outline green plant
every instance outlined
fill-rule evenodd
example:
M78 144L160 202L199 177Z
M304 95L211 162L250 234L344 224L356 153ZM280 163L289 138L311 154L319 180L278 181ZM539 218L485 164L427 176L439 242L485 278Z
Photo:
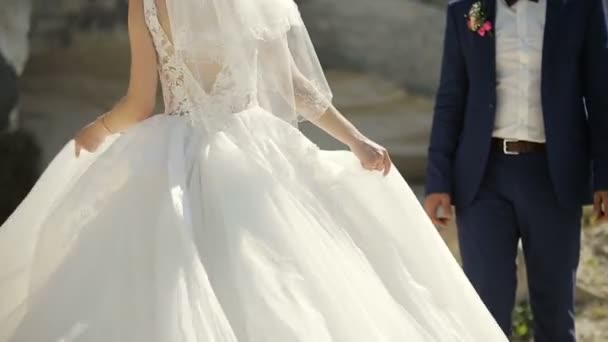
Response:
M526 342L532 341L534 333L533 328L533 316L531 308L528 302L522 302L517 304L513 314L513 322L512 333L515 341Z

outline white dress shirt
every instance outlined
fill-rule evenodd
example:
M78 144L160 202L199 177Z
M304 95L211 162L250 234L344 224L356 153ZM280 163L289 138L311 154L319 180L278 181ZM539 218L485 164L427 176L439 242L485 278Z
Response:
M547 0L541 0L537 3L527 0L520 0L510 8L504 0L497 0L497 7L495 25L497 77L497 95L496 118L493 136L497 138L529 141L545 143L545 134L541 98L541 74L543 43L546 14Z

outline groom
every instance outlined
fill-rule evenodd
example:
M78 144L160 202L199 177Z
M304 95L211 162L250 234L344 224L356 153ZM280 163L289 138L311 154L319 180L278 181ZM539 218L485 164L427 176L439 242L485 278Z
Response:
M437 96L429 155L425 209L436 225L444 226L451 217L451 205L455 205L464 270L485 303L506 334L510 334L516 287L516 260L518 241L522 242L527 265L530 297L535 321L536 342L575 341L573 312L575 275L579 259L581 208L591 198L590 183L593 187L595 212L599 220L608 219L608 19L605 0L457 0L449 4L441 80Z

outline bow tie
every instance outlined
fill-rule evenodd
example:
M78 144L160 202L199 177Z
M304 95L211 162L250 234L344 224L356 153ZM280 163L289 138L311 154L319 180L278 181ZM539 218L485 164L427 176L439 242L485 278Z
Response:
M508 6L511 7L517 3L519 1L517 0L505 0ZM540 1L538 0L526 0L529 1L537 3Z

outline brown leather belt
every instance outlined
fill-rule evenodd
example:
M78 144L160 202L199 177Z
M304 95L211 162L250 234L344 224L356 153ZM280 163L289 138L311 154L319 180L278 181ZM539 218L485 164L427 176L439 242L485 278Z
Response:
M533 142L526 141L505 139L493 138L492 141L492 150L497 153L508 155L515 155L533 153L541 153L545 151L545 144Z

